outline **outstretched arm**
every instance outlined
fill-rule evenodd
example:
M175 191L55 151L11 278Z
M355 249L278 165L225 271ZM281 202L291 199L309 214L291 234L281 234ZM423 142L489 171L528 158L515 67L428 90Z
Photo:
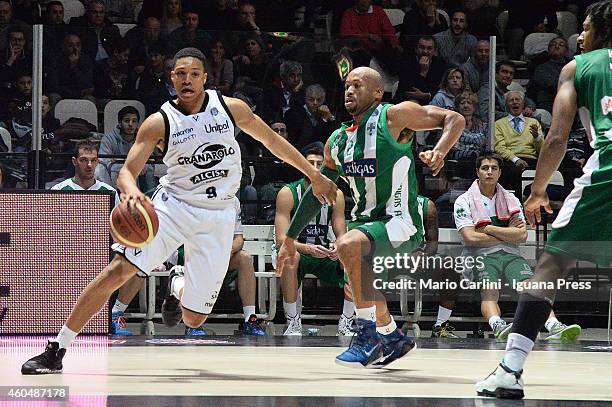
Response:
M326 202L333 205L335 203L337 186L334 183L324 176L301 155L290 143L275 132L258 116L253 113L246 103L239 99L223 97L236 122L239 127L254 138L259 141L271 152L276 156L301 171L304 175L308 177L312 185L314 196L322 203Z

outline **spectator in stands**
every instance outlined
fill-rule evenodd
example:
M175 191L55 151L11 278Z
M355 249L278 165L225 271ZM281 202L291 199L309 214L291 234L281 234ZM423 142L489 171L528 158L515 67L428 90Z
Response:
M128 84L128 76L130 72L128 65L130 50L126 41L122 38L115 43L108 46L110 54L109 58L96 62L94 69L94 85L95 89L94 94L98 101L98 106L102 109L110 99L125 99L129 93Z
M217 89L225 95L229 95L234 81L234 77L233 64L231 60L225 58L226 52L225 42L219 37L211 41L211 58L207 59L206 71L208 75L206 83L206 87L209 89Z
M401 29L400 42L404 49L409 50L413 49L417 36L432 35L444 31L448 29L448 24L445 18L441 15L437 9L437 0L418 0L416 5L409 12L405 14Z
M179 28L184 26L184 14L181 0L163 0L163 13L161 19L161 30L163 35L167 36Z
M465 73L459 68L450 68L445 73L442 81L439 86L440 89L432 99L430 105L438 106L450 110L455 110L455 97L460 93L470 89L465 77Z
M476 108L478 105L478 96L474 93L469 91L465 91L455 96L455 110L462 114L466 122L465 128L461 136L456 144L451 151L450 158L461 161L468 160L474 160L488 149L488 128L485 122L475 115ZM469 170L470 176L473 174L473 164ZM458 174L463 177L466 174Z
M233 58L234 64L234 70L235 86L236 90L243 90L245 82L250 86L254 86L258 88L258 94L261 95L261 90L265 84L264 81L269 61L269 57L265 50L265 47L260 36L253 34L244 38L244 42L241 51ZM245 92L249 94L252 92Z
M104 0L106 8L106 14L108 19L113 23L132 23L134 20L134 2L131 0Z
M395 35L395 31L382 7L372 5L372 0L354 0L354 6L343 13L340 28L340 37L354 39L359 46L359 49L354 49L351 55L355 67L358 66L369 66L371 57L375 57L390 73L395 74L398 69L398 62L397 52L401 52L401 48L398 40Z
M52 154L63 153L70 153L72 146L70 141L64 139L59 120L54 117L51 104L48 95L43 94L41 100L42 124L41 138L42 140L42 149L48 153L45 168L45 181L48 182L57 178L57 174L63 174L69 164L69 159L65 157L60 157Z
M491 35L495 35L498 31L497 18L504 9L501 6L501 0L464 0L463 5L468 16L468 20L470 27L470 32L477 37L488 37Z
M176 91L171 80L171 73L174 67L173 56L165 56L163 63L164 68L163 81L153 80L145 86L145 83L141 88L141 97L140 101L145 104L146 114L149 115L159 110L162 104L171 99L176 97Z
M7 88L19 75L26 74L31 75L32 69L32 60L31 53L26 50L26 34L24 29L17 26L9 27L8 34L9 45L7 49L0 50L0 86Z
M262 36L262 32L256 22L256 8L254 4L247 0L244 0L239 3L235 22L228 28L232 31L229 35L231 39L232 52L237 52L243 46L245 38L256 36L260 38L258 42L264 43ZM262 44L262 49L265 49Z
M128 43L130 50L130 56L128 64L138 74L142 73L150 56L151 47L155 46L157 50L162 50L165 52L169 48L166 36L161 36L160 21L154 17L147 17L144 21L142 26L138 26L131 29L127 32L125 37Z
M433 36L421 36L418 41L415 48L415 54L405 54L402 63L403 68L399 71L399 80L398 89L396 93L396 101L410 100L425 105L431 100L434 94L438 91L439 85L444 76L446 65L441 59L436 56L436 44Z
M524 38L529 34L535 32L553 32L556 28L558 24L556 13L557 2L546 0L514 0L508 2L508 22L504 36L508 56L512 59L520 59L523 53Z
M467 80L472 91L478 93L482 83L488 83L489 71L490 45L489 40L479 40L473 48L469 59L459 67L466 73Z
M95 61L100 61L110 56L110 50L106 48L111 44L115 43L120 37L119 29L110 22L106 17L106 7L103 0L91 0L87 5L87 11L85 16L70 19L70 25L74 26L81 39L83 52Z
M515 72L515 66L513 62L509 61L501 61L496 64L495 83L495 120L499 119L507 115L506 105L504 97L508 87L513 81ZM479 116L485 120L488 118L489 106L489 86L481 86L478 91L479 103Z
M537 107L552 113L552 108L554 99L557 92L557 85L561 70L567 62L568 50L568 41L561 37L558 37L551 40L548 45L548 61L536 67L534 73L529 82L528 91L528 95L535 100Z
M32 79L30 74L24 73L18 77L12 85L11 94L10 98L7 103L8 107L9 116L4 126L9 132L11 136L12 151L17 152L29 152L31 148L32 114L31 106L32 96Z
M169 41L174 52L187 47L193 47L199 49L205 54L209 54L210 41L211 39L209 34L199 28L199 16L194 9L189 9L185 8L183 12L183 25L172 32L169 37Z
M465 273L467 278L476 282L485 282L491 285L481 289L481 309L483 317L488 321L496 338L500 340L506 340L511 330L511 324L507 324L501 317L501 311L498 304L500 290L491 286L494 283L501 284L502 279L513 286L532 277L533 273L527 261L521 256L518 245L526 242L528 235L524 216L520 202L516 196L502 187L498 182L501 172L501 158L495 154L488 153L477 158L477 173L478 179L474 181L470 189L455 201L454 216L456 226L465 246L462 254L464 258L480 259L473 268ZM569 328L556 319L555 314L551 311L546 326L551 334L545 339L553 339L554 335Z
M495 122L495 134L494 151L504 159L502 165L502 184L520 193L521 187L521 172L527 169L535 169L538 157L544 137L540 123L535 119L523 116L524 104L524 94L519 91L510 91L505 94L505 99L509 115L500 119Z
M137 109L132 106L126 106L119 110L117 127L109 133L105 134L101 141L99 152L100 155L123 155L127 156L129 149L133 146L140 121L140 115ZM105 158L100 160L100 164L96 171L96 177L101 180L115 187L119 171L123 165L125 159L119 158ZM147 164L139 176L138 181L141 191L148 191L156 187L153 164Z
M8 40L8 34L9 28L13 26L17 26L21 27L26 30L27 33L30 33L31 28L24 22L14 17L12 4L10 0L0 0L0 49L8 48L9 45Z
M62 2L58 0L53 0L47 3L43 19L44 26L43 43L43 56L45 63L52 61L53 55L61 48L63 40L67 32L67 25L64 21L64 7Z
M229 0L214 0L213 4L205 5L200 9L200 28L204 28L208 30L219 31L226 30L234 25L237 17L237 11L231 7Z
M305 102L304 84L302 78L303 69L301 63L294 61L284 61L280 67L280 74L281 80L280 87L274 84L267 87L264 90L260 104L262 106L261 113L263 119L268 122L276 121L284 117L285 113L292 107L302 107Z
M467 31L467 17L465 11L461 10L453 11L451 22L451 26L449 29L434 35L437 44L438 54L449 66L458 67L467 61L470 55L471 51L477 43L477 39Z
M13 12L14 17L24 22L29 25L40 24L41 19L39 1L29 0L12 0Z
M143 101L154 87L164 86L165 80L164 76L165 72L164 61L164 49L157 44L152 44L148 49L148 60L145 65L143 71L139 73L135 70L130 71L128 78L128 91L130 99L137 99Z
M297 8L301 5L304 6L311 1L293 0L252 0L254 5L257 10L264 10L267 12L259 14L257 24L263 32L272 32L277 31L288 32L286 31L295 32L296 27L295 24L295 13Z
M306 274L313 274L329 285L345 289L343 312L338 323L337 335L341 336L354 334L349 330L354 318L355 307L350 294L350 287L338 260L337 250L334 243L329 240L328 231L331 226L337 240L346 233L346 224L344 212L345 202L343 192L339 190L335 206L324 205L313 221L300 235L296 244L299 261L286 268L281 277L283 304L287 325L284 336L302 336L301 318L297 306L299 286ZM281 247L285 238L291 219L291 215L297 208L305 191L310 183L307 179L303 178L285 186L280 190L276 199L275 229L276 233L276 248ZM323 164L323 151L320 147L304 151L305 158L313 165L318 168Z
M313 142L318 141L325 143L328 138L337 126L334 116L325 102L326 94L325 90L320 84L315 84L307 87L305 91L305 104L302 106L291 107L285 114L284 119L288 132L288 139L293 146L300 150L305 146Z

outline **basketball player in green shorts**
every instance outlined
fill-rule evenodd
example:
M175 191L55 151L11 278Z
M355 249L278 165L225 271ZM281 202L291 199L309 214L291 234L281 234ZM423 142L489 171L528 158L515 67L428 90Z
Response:
M301 320L297 307L298 288L306 274L314 274L322 281L328 285L345 288L345 296L342 315L339 320L337 334L352 337L353 333L350 329L354 319L354 304L350 295L350 287L340 264L335 244L331 243L328 235L330 225L337 240L346 232L346 224L344 212L345 205L343 193L338 189L336 204L332 206L323 205L320 211L300 235L296 244L296 248L299 254L299 262L296 268L287 267L281 277L284 310L287 321L287 327L283 335L292 336L302 336ZM275 225L276 243L277 248L281 246L293 215L310 183L307 179L303 178L286 185L279 191L276 201ZM307 161L317 168L321 167L324 158L323 145L308 148L303 152Z
M552 213L545 190L550 178L561 162L564 155L570 130L577 110L595 151L584 167L584 175L575 181L574 188L565 201L554 223L545 251L539 260L534 277L528 280L531 284L520 296L511 333L508 339L505 356L495 371L476 385L478 395L502 398L524 398L522 374L524 364L538 334L549 314L553 304L559 281L563 281L575 259L590 261L608 268L612 263L612 202L610 198L612 184L612 1L606 0L589 6L581 35L577 39L583 52L561 70L557 94L554 102L552 124L539 158L531 194L525 204L526 217L532 226L540 220L540 208L544 207L547 212Z
M321 172L334 180L341 176L347 178L355 203L347 233L336 241L339 258L348 276L356 307L357 332L350 347L335 359L337 363L360 368L371 365L384 366L408 353L415 345L414 341L399 330L389 313L383 294L374 288L374 274L372 268L374 262L393 260L417 249L423 241L423 230L417 207L417 183L412 145L413 131L442 128L441 139L433 150L420 153L421 160L432 169L433 175L437 175L444 164L443 159L460 136L465 126L465 120L458 113L432 106L423 107L409 101L394 105L380 103L384 92L382 77L374 69L359 67L350 72L345 81L345 107L354 119L345 123L331 135L326 144ZM277 272L282 273L286 263L295 265L297 261L295 242L301 231L320 210L318 202L307 190L295 214L279 253ZM385 283L386 277L384 272L375 276Z

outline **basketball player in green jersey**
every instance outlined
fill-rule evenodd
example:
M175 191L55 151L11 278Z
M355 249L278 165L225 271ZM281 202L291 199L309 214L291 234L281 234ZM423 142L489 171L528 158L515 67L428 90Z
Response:
M575 259L591 261L607 268L612 264L612 203L610 196L612 184L612 1L606 0L589 6L578 43L583 52L561 70L553 110L553 120L537 164L536 174L531 194L524 206L527 219L532 226L540 220L540 208L544 207L548 213L552 213L545 190L552 175L559 166L564 155L573 120L577 110L595 151L584 166L584 175L575 181L574 188L565 201L555 221L544 252L538 262L534 276L529 280L530 284L521 294L503 360L492 374L476 385L478 395L502 398L524 398L522 374L525 361L539 332L551 311L559 281L563 281Z
M371 263L383 260L395 260L395 256L414 251L423 242L423 230L417 207L417 183L412 146L413 131L442 128L442 136L434 149L420 154L421 160L431 168L433 175L437 175L444 164L443 159L462 133L466 122L458 113L432 106L423 107L411 102L404 102L396 105L382 104L383 82L379 73L367 67L360 67L350 71L345 83L345 107L354 119L345 123L331 135L326 144L321 172L336 180L341 175L347 178L355 203L348 232L335 242L339 257L349 278L356 307L357 333L350 347L335 359L337 363L349 366L362 367L371 365L384 366L401 357L415 347L414 341L399 330L389 313L384 296L374 288L374 275ZM296 257L295 241L301 231L322 207L307 191L294 215L286 237L279 252L278 271L281 275L286 262L295 265ZM376 275L384 281L384 274Z

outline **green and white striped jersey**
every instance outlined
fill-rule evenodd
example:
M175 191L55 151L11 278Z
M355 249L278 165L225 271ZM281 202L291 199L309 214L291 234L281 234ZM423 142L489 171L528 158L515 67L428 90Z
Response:
M347 121L331 135L329 143L331 155L341 176L347 177L355 204L352 212L352 220L363 222L388 219L392 217L400 217L405 219L409 225L422 232L422 223L419 219L417 204L418 187L415 170L414 157L412 153L412 140L404 144L398 143L390 133L387 124L387 110L392 104L379 104L371 109L357 126Z
M319 213L309 223L300 234L297 239L300 243L320 245L328 247L330 242L328 235L332 217L333 206L325 204L321 208ZM291 191L293 198L293 208L290 213L292 218L307 188L306 187L303 178L286 185Z
M116 206L119 202L120 198L115 188L110 185L96 179L96 182L90 187L87 190L92 191L98 190L105 191L110 191L114 192L114 205ZM51 190L63 190L67 191L82 190L86 190L80 186L74 182L72 178L69 178L51 187Z

